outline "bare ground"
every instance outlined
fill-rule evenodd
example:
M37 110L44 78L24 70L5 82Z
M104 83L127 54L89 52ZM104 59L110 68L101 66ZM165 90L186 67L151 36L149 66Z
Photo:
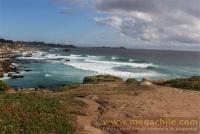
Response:
M168 87L163 87L154 85L150 86L144 86L132 84L126 84L122 82L120 83L112 83L90 84L82 85L75 89L67 91L66 93L77 97L83 101L87 104L83 110L83 112L86 114L77 116L77 134L134 134L143 133L147 134L152 133L150 132L145 132L137 130L123 131L117 128L113 130L107 130L103 129L101 119L104 118L129 119L137 117L196 117L200 119L200 92L184 90ZM154 134L158 134L162 133L167 134L170 132L152 132ZM174 133L182 134L185 132L172 132ZM187 134L194 133L199 133L197 132L190 132Z

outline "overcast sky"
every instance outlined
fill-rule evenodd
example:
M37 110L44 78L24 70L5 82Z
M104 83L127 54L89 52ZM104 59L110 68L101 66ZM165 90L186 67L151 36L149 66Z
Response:
M81 46L124 46L132 48L172 49L178 49L180 50L185 49L200 50L200 0L0 0L0 37L3 37L16 40L31 40L64 43L70 43Z

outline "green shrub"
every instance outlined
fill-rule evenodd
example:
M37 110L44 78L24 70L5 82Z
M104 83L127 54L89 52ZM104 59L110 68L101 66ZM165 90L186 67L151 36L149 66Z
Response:
M10 89L8 88L10 88L8 84L3 81L0 80L0 91L6 91Z
M120 78L115 76L107 75L100 75L96 76L88 76L84 78L83 83L86 84L96 84L102 82L120 82L124 81Z
M172 80L165 82L164 85L168 85L173 87L185 89L192 90L200 91L200 76L194 76L190 78L185 78Z
M125 82L128 84L134 84L132 83L136 84L139 82L134 78L128 78Z
M97 78L94 76L86 76L88 77L84 77L83 83L86 84L87 83L94 84L98 83Z

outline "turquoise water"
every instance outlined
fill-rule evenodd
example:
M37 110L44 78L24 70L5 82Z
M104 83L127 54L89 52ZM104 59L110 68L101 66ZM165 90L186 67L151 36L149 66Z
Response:
M65 52L61 49L53 49L46 51L30 52L33 53L33 57L19 57L20 62L19 67L20 71L20 75L24 75L24 78L18 79L9 79L6 77L2 79L7 82L14 87L36 87L40 86L47 87L52 87L52 88L66 84L73 83L81 83L85 76L101 74L109 74L121 77L125 79L131 77L139 79L145 78L156 79L170 79L183 77L187 77L195 75L200 75L200 52L183 52L173 51L139 50L128 50L105 48L79 48L69 52ZM27 69L32 71L25 72ZM71 61L67 61L68 58Z

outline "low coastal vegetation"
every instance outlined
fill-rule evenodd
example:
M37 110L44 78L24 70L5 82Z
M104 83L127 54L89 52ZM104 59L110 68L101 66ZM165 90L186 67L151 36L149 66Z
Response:
M9 90L10 88L8 84L3 81L0 80L0 90L1 92L5 92Z
M84 78L83 83L86 84L96 84L102 82L120 82L124 81L120 78L115 76L107 75L99 75L95 76L88 76Z
M77 84L75 83L73 84L69 84L65 85L57 90L60 91L67 91L71 89L75 89L81 86L79 85L81 84Z
M74 122L75 115L78 115L80 110L84 106L84 102L80 101L69 95L56 95L53 93L45 94L41 93L33 92L32 91L28 92L19 91L19 92L11 94L6 93L4 94L0 94L0 131L2 134L21 133L48 133L54 133L71 134L75 132L75 127ZM7 85L3 84L3 88L7 89Z
M177 88L179 88L191 90L200 91L200 76L194 76L190 78L185 78L170 80L163 83L160 85L165 85Z
M128 84L138 84L139 82L134 78L128 78L125 82Z

